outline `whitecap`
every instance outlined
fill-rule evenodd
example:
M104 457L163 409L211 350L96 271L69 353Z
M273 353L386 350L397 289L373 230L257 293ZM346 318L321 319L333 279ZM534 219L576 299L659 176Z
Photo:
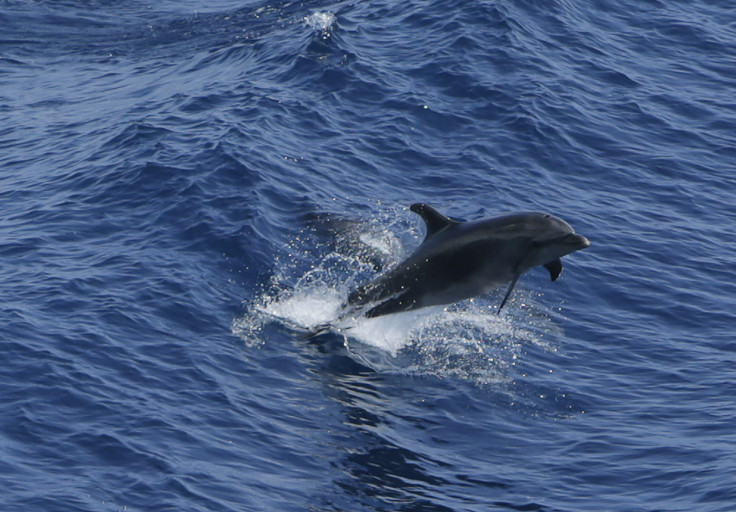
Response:
M328 12L315 12L304 18L306 23L311 27L316 30L324 32L328 31L333 27L336 20L336 16L332 13Z

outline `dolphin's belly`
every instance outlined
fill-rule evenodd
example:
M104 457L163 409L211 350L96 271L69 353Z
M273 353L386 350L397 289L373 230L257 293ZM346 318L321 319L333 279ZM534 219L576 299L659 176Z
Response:
M467 280L459 281L440 281L437 286L427 286L417 301L418 303L417 307L424 307L437 305L450 304L485 294L495 290L500 287L506 285L512 277L511 273L499 272L493 273L479 273L475 276Z
M433 250L432 246L419 250L392 270L353 292L348 299L348 306L355 308L374 305L366 316L377 316L431 306L453 303L487 293L507 283L512 279L518 251L512 250L513 242L505 241L503 246L494 242L480 241L472 244L462 244L449 249L445 246L440 250Z
M492 251L493 247L477 246L464 247L452 252L433 255L423 260L417 265L413 281L407 287L407 295L416 302L416 307L423 307L453 303L487 293L507 284L513 277L512 269L515 261L500 251Z

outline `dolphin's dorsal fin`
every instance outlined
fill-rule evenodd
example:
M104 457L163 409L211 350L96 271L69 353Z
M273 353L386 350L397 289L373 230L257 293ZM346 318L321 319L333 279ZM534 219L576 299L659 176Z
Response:
M448 218L429 205L422 203L416 203L411 205L410 210L420 215L425 222L427 230L425 240L439 232L460 223L458 221Z
M552 282L556 280L562 272L563 268L560 258L556 258L556 259L549 262L543 266L549 271Z

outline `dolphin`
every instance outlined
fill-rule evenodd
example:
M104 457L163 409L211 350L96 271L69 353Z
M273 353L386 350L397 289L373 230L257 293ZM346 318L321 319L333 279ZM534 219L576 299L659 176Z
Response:
M370 318L432 306L453 303L487 293L509 283L507 291L498 309L499 314L521 275L535 266L545 266L554 282L564 270L560 258L573 252L589 247L590 243L586 237L575 233L574 229L564 220L546 213L530 212L517 213L474 222L464 222L445 216L424 202L411 205L410 210L420 215L426 224L426 236L422 243L408 258L386 273L349 293L341 318L358 313Z

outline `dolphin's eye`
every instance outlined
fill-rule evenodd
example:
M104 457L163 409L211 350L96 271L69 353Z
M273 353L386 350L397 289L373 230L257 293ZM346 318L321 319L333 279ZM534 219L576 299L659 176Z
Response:
M550 218L550 215L549 214L545 214L544 213L543 218Z

